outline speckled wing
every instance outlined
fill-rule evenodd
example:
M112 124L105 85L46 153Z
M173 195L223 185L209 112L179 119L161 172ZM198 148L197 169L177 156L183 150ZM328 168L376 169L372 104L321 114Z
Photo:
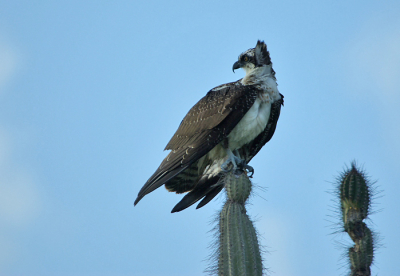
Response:
M207 153L223 140L228 135L254 103L257 96L260 91L252 85L244 86L238 81L219 86L211 90L194 106L191 109L182 121L177 131L167 145L165 149L171 151L163 161L159 167L142 188L139 192L135 205L147 194L153 191L183 171Z
M265 130L258 135L254 140L247 144L242 147L239 151L241 157L245 159L248 164L250 161L273 136L277 125L278 120L280 115L281 107L284 103L284 97L281 93L281 99L274 102L271 107L271 111L269 119L267 124Z
M213 129L221 124L228 115L234 116L236 118L242 114L244 110L247 111L254 103L257 92L253 86L244 86L239 81L219 86L209 91L206 96L201 99L196 105L192 107L181 123L178 129L165 148L165 150L178 150L179 148L189 146L199 138L199 134ZM233 126L224 126L232 129L236 124Z
M218 183L220 180L220 174L211 178L201 178L191 190L190 188L190 192L184 196L180 202L173 208L172 212L178 212L188 207L199 200L202 199L200 203L197 205L196 209L201 208L209 202L223 189L224 185ZM246 163L248 163L272 137L275 131L281 108L283 104L283 95L281 94L281 99L272 104L270 116L264 131L259 134L254 140L240 148L239 151L240 156L245 159ZM167 188L172 184L173 184L180 189L183 187L188 188L182 184L188 183L188 177L190 177L191 168L196 164L194 164L172 180L165 184ZM178 176L180 181L179 186L172 182L178 182Z

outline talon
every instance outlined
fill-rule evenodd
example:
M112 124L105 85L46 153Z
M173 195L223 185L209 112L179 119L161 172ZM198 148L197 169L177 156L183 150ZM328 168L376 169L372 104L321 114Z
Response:
M250 173L252 174L248 175L249 178L252 178L254 174L254 168L246 164L245 167L246 170Z
M254 173L254 168L246 164L244 160L242 160L242 163L240 165L242 169L243 172L246 172L246 175L250 178L252 178ZM250 174L250 175L248 174L249 172Z

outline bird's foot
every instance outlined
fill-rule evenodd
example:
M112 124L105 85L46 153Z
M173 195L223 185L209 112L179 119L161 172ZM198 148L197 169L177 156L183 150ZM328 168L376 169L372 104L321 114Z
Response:
M236 164L240 164L244 161L243 160L236 156L232 154L228 157L228 158L221 166L222 171L226 173L227 173L233 170L235 171L238 169L238 165Z
M229 157L221 166L222 171L225 173L231 172L233 170L234 175L238 177L243 173L246 173L251 179L254 173L254 168L246 164L245 160L241 159L235 155L231 155L234 157ZM249 173L251 174L249 176L248 172Z
M246 175L251 179L254 173L254 169L253 167L246 164L244 160L242 160L242 162L238 164L237 168L234 173L236 176L240 176L242 173L246 173Z
M243 162L244 171L246 171L247 176L250 178L252 178L254 174L254 169L253 167L248 165ZM250 174L250 175L248 174L249 172Z

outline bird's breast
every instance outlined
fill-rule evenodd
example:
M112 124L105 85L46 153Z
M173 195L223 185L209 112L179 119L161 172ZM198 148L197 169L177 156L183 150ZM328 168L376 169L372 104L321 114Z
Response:
M253 105L235 127L228 136L229 148L232 150L239 149L244 145L255 139L265 128L268 122L270 114L271 108L271 102L269 101L265 102L261 97L258 97Z
M263 92L259 94L253 105L235 127L228 136L229 148L232 150L238 149L255 139L265 129L270 117L272 103L281 98L275 80L271 78L266 78L260 85L260 87Z

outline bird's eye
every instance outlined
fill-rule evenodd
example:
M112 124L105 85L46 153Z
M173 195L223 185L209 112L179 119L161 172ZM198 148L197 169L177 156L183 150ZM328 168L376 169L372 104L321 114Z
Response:
M248 61L248 57L246 55L243 60L246 62Z

